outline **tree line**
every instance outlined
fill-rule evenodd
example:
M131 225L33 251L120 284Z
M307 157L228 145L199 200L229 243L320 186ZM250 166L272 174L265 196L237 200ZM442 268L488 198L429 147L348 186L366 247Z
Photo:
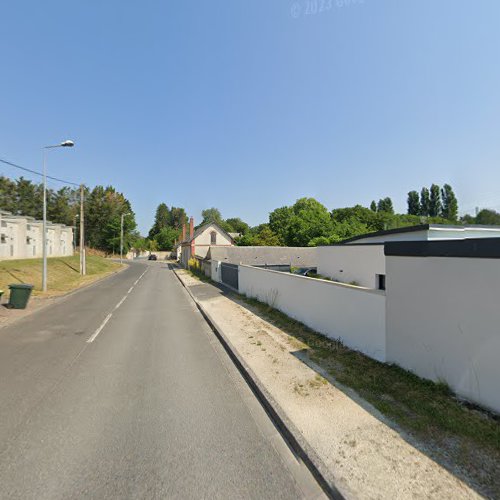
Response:
M424 187L421 189L420 194L416 191L409 191L407 200L408 206L408 214L421 216L440 217L452 221L456 221L458 217L458 201L452 188L449 184L444 184L442 189L437 184L432 184L430 188Z
M135 217L129 200L112 186L96 186L92 189L84 187L84 203L85 237L87 246L110 253L118 253L120 245L120 236L121 214L127 214L124 218L124 252L128 251L140 237L136 229ZM22 177L12 180L4 176L0 176L0 208L16 215L22 215L39 219L43 218L43 184L33 182ZM52 222L76 227L76 241L79 241L80 188L64 187L58 190L47 189L47 219Z
M444 184L442 188L436 184L432 184L430 188L424 187L419 192L415 190L409 192L407 199L407 214L395 213L393 202L390 197L381 198L378 202L372 201L369 207L358 205L330 210L314 198L301 198L292 205L277 208L270 213L268 221L253 227L238 217L224 219L219 209L213 207L202 210L202 220L198 227L210 222L214 222L227 232L235 234L237 246L313 246L337 243L350 238L373 232L427 223L434 224L500 224L500 213L486 209L479 211L476 216L468 215L458 218L458 200L450 184ZM180 240L183 221L187 223L187 217L184 209L169 208L164 204L160 204L157 210L154 224L148 237L155 243L155 248L170 250L173 246L175 239ZM180 214L172 217L172 212Z
M227 231L241 234L236 240L238 245L247 246L313 246L336 243L357 236L372 232L393 229L425 223L438 224L500 224L500 214L493 210L483 209L475 216L468 215L458 218L458 200L450 184L444 184L442 188L436 184L432 184L430 188L423 187L420 191L409 191L407 200L408 205L406 214L395 213L393 203L390 197L381 198L378 202L372 201L369 208L360 205L330 210L314 198L301 198L292 205L278 208L270 212L268 222L252 227L239 218L223 219L219 210L214 207L203 211L203 222L213 220Z

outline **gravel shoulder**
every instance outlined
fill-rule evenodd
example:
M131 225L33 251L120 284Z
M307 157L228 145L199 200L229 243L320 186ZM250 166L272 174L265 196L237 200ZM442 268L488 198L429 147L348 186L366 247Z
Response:
M387 419L368 403L360 399L354 392L332 383L301 359L304 344L251 311L234 296L229 298L214 286L200 281L183 270L176 270L177 274L195 297L200 306L216 323L231 344L288 419L319 458L327 472L326 479L332 482L346 498L397 498L401 499L420 498L482 498L471 487L433 460L423 446L415 447L404 433L395 429Z

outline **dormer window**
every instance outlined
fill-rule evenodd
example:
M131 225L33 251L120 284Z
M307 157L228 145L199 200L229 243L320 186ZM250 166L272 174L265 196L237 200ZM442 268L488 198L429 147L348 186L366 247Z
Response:
M211 245L216 245L216 239L217 235L216 231L212 231L210 234L211 238Z

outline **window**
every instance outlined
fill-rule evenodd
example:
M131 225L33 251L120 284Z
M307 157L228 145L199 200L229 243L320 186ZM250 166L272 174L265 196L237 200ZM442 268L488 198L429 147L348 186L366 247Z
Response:
M386 275L384 274L377 274L376 277L376 288L380 290L385 290L386 288Z
M5 234L1 234L0 239L0 243L4 244L7 243L7 236Z
M212 231L210 234L211 238L211 245L216 245L216 238L217 234L216 231Z

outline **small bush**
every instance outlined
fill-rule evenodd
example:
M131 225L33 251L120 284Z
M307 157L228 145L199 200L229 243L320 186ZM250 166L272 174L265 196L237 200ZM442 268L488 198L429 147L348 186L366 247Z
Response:
M195 258L190 258L188 262L188 269L193 273L197 275L201 275L202 273L201 264L199 260Z

